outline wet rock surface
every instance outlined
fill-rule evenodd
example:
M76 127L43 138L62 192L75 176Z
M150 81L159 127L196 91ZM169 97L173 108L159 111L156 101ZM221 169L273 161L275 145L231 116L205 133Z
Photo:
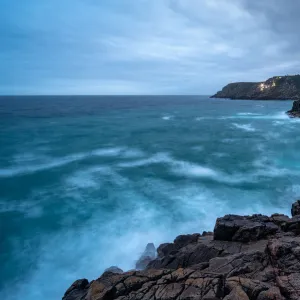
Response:
M295 203L292 208L293 218L280 214L275 214L269 217L261 215L245 216L228 215L217 219L213 233L182 235L176 238L173 243L168 243L160 245L157 250L158 255L149 262L145 270L128 272L117 274L106 271L99 279L89 282L85 279L75 281L64 295L63 300L102 300L117 299L121 300L138 299L169 300L173 299L184 300L198 299L213 300L221 299L226 300L263 300L300 299L300 218L298 209L299 203Z

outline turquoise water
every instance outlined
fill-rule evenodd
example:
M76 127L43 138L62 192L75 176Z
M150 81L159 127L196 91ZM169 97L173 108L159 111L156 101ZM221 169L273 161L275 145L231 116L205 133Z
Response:
M292 102L212 100L206 97L181 97L54 97L0 98L0 293L3 299L60 299L67 288L75 279L82 278L95 279L107 266L116 265L126 270L133 268L135 261L148 242L160 243L170 241L179 234L212 230L217 217L229 213L245 214L256 213L270 214L276 212L289 214L290 204L300 195L299 120L289 118L283 113L291 107Z

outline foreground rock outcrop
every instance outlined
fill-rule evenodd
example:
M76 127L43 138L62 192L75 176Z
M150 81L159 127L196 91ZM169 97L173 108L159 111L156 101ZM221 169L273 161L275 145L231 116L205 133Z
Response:
M106 272L99 278L89 283L85 278L74 282L64 295L63 300L108 300L112 299L127 300L131 299L144 300L170 300L174 299L183 300L199 299L206 300L281 300L286 299L293 300L300 299L300 200L292 206L292 217L280 214L275 214L269 217L262 215L245 216L229 215L217 219L214 232L204 232L200 234L185 235L179 236L173 242L160 245L157 250L157 257L149 262L144 270L121 273ZM151 244L148 249L152 255L153 248Z
M300 117L300 100L296 101L294 101L293 106L291 110L287 112L288 115L292 117Z
M219 98L242 99L265 100L300 100L300 75L295 75L293 76L279 76L273 77L263 82L245 82L231 83L225 86L223 89L210 98Z

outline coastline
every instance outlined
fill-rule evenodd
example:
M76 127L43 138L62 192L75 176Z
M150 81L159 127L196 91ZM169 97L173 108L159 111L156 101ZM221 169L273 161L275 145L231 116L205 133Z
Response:
M300 277L300 263L298 257L300 250L300 200L292 205L291 213L292 217L280 214L274 214L270 216L258 215L247 216L229 215L217 219L214 232L204 232L200 234L180 235L171 243L162 244L157 249L157 257L150 259L143 270L133 270L125 272L115 267L108 269L97 279L90 282L86 279L76 280L65 293L63 300L139 299L182 299L228 300L241 299L246 300L299 299L300 291L296 288ZM140 260L147 257L147 251L148 245Z

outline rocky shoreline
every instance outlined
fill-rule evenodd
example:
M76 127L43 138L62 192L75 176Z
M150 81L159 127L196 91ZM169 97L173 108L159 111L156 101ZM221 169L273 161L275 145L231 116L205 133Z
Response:
M295 75L291 76L287 75L288 76L276 76L262 82L241 82L231 83L227 85L220 91L215 94L210 98L224 98L235 99L258 100L300 100L300 75Z
M291 211L292 218L281 214L275 214L271 216L258 215L248 216L228 215L217 219L214 232L207 232L178 236L173 242L159 245L156 256L154 244L148 244L143 254L137 263L136 270L125 272L116 267L111 267L104 272L101 277L90 282L86 279L81 279L74 282L64 295L63 300L108 300L112 299L127 300L131 299L142 300L170 300L174 299L183 300L199 299L206 300L267 300L300 299L300 200L293 204Z

